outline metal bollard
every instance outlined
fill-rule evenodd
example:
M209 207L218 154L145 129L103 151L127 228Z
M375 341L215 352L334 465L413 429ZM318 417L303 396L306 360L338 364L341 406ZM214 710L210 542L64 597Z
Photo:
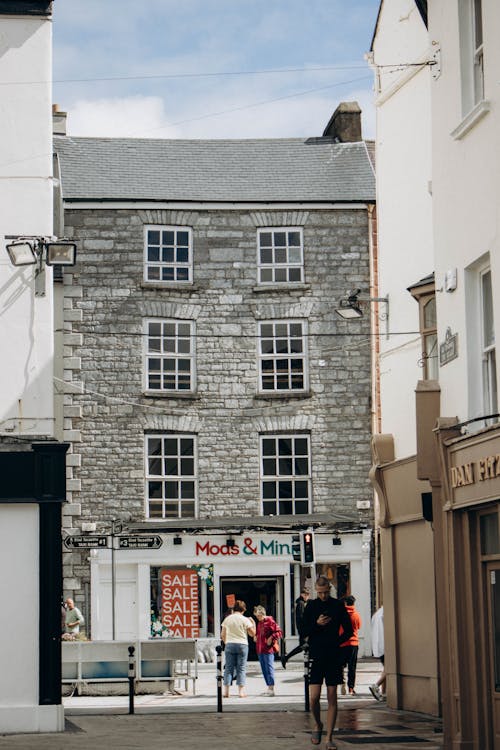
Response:
M217 712L222 712L222 650L222 646L218 645L216 648L217 659L216 660L216 669L217 691Z
M134 687L136 673L135 650L135 646L128 646L129 660L128 670L129 690L129 714L134 714Z
M303 645L304 663L304 694L305 706L304 710L308 713L310 709L309 686L309 672L310 668L309 651L308 643L306 641Z

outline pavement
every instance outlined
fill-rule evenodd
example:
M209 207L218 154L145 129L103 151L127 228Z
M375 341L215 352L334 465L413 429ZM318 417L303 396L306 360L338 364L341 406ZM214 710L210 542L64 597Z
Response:
M217 713L215 665L200 664L195 696L182 682L173 693L134 696L134 715L129 715L129 696L73 696L64 698L66 729L65 733L0 735L0 750L94 750L137 750L142 749L199 750L210 745L210 750L234 750L235 743L243 750L295 750L313 747L310 741L311 719L304 709L304 689L301 662L288 664L286 671L276 664L276 694L273 699L263 695L265 687L258 664L249 663L247 675L247 698L238 699L236 686L231 690L235 693L223 701L223 712ZM381 670L378 660L362 660L358 663L356 696L339 696L339 712L335 740L339 750L354 750L366 747L370 750L422 748L429 750L442 750L441 720L426 715L391 709L373 699L368 688L376 679ZM326 709L326 700L322 700L322 707ZM323 740L319 750L326 748Z

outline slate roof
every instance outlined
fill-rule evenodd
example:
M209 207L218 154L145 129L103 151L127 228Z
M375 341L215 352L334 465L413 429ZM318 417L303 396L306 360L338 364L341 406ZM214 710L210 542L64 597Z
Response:
M63 195L65 201L204 201L241 202L375 202L375 177L365 143L335 143L332 138L225 140L175 140L54 136L54 147L60 158Z

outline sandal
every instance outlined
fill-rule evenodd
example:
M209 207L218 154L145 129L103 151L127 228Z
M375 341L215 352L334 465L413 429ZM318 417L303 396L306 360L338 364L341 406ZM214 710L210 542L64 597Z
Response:
M320 726L322 727L318 730L313 730L311 733L311 743L314 745L319 745L321 742L321 740L323 732L323 725Z

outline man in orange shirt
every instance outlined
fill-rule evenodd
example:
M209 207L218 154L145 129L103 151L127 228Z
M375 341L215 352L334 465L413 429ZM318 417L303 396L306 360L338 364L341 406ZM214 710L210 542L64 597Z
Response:
M361 626L361 618L354 605L356 600L354 596L350 595L343 598L344 603L352 624L353 635L348 640L341 644L341 647L344 652L344 666L347 666L348 672L348 679L347 684L350 695L355 695L355 684L357 661L359 646L359 630ZM346 692L345 679L341 687L341 692L344 696Z

